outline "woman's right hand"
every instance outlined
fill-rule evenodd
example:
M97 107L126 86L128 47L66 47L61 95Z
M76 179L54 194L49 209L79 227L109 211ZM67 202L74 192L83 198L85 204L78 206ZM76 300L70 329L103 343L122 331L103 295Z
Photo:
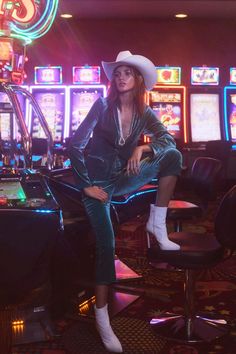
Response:
M85 187L83 190L86 196L96 199L97 199L104 203L107 202L108 198L108 194L100 187L96 186L88 186L90 187Z

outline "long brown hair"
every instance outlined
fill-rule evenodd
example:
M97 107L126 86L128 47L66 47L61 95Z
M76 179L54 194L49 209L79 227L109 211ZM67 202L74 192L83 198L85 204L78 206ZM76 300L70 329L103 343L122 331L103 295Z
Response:
M146 90L143 78L139 71L134 67L130 66L129 67L133 74L135 80L134 97L134 103L136 112L140 115L144 114L144 110L146 105L145 100L145 96ZM112 111L114 107L119 107L120 105L119 97L119 93L116 86L115 80L113 75L108 92L108 94L107 98L109 110L111 110Z

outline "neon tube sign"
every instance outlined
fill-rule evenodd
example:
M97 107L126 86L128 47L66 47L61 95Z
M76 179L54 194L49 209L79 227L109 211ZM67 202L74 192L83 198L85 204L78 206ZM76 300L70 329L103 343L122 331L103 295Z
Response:
M36 8L35 3L33 0L15 0L11 1L5 0L0 0L0 17L5 17L9 20L16 21L23 24L26 24L31 22L35 16L36 12Z
M4 32L1 28L1 19L5 20L10 23L11 37L20 39L25 41L26 44L31 42L33 40L42 36L47 33L51 26L55 18L57 12L59 0L0 0L0 36L4 36Z

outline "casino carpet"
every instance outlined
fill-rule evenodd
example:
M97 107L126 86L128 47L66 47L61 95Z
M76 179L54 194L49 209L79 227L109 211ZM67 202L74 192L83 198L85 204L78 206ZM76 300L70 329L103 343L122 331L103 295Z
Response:
M123 225L117 235L116 246L118 256L130 267L143 276L141 278L120 283L120 287L127 291L131 291L140 295L139 299L112 318L112 326L123 344L124 353L141 354L149 353L168 354L236 354L236 255L208 271L202 271L197 274L196 295L198 310L215 313L228 320L230 325L230 332L225 336L210 343L182 343L157 337L150 327L148 321L156 315L167 310L174 312L183 313L183 273L175 270L154 269L148 262L145 256L146 250L146 238L144 230L145 219L140 218L131 221ZM79 318L71 312L55 322L57 329L62 335L53 341L14 346L11 354L73 354L106 353L96 332L93 321ZM213 224L214 206L212 205L206 217L199 220L195 224L185 223L184 228L188 230L196 229L200 232L213 232ZM170 232L172 226L168 225Z

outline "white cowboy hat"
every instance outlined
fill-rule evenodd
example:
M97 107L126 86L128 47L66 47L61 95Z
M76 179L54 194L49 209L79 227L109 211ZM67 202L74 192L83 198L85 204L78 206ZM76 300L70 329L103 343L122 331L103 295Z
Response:
M151 90L157 81L157 73L155 65L148 59L146 57L139 55L132 55L130 51L121 51L118 55L115 62L106 62L102 61L102 65L105 73L109 81L112 79L112 75L114 70L119 66L124 65L132 66L136 68L141 74L143 77L145 85L147 90Z

